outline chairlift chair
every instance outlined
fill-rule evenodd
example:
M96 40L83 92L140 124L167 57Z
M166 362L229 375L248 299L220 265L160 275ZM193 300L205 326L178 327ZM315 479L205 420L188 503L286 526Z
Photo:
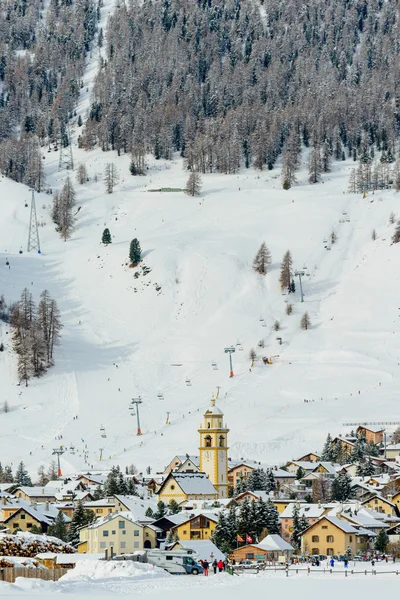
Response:
M186 378L185 382L187 386L191 386L192 384L191 385L191 380L188 378Z
M214 361L213 360L212 365L213 370L218 370L218 366L216 362Z
M106 438L106 436L107 438L105 429L102 425L100 428L100 433L102 438Z

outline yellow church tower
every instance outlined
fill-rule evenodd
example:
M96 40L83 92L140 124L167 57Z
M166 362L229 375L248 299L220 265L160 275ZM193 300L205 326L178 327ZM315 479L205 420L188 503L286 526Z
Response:
M198 431L200 435L200 471L206 473L217 491L219 498L228 498L228 447L227 438L229 430L223 422L223 414L221 410L215 406L215 400L213 396L210 406L204 414L204 420L203 424Z

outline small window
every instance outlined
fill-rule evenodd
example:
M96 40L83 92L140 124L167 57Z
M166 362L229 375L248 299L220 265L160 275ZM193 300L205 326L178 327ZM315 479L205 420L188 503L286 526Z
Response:
M330 535L328 535L326 539L327 542L330 543L334 542L334 537Z
M172 556L167 556L165 557L167 561L170 560L174 559L173 558Z
M350 534L349 539L349 541L352 542L353 540L353 538Z
M321 529L328 529L328 526L326 525L321 527L323 528Z
M28 523L26 524L27 528L30 528L34 525L32 523Z
M100 548L104 548L102 549L106 548L106 542L100 542Z
M184 530L183 533L185 536L187 534L187 530Z
M14 523L14 528L18 528L19 527L19 523L17 522Z
M108 530L104 530L103 533L103 537L107 537L109 536L109 532Z
M122 535L126 535L126 530L122 530Z
M254 553L247 553L246 555L246 559L254 559Z
M126 547L126 542L121 542L120 544L120 548L123 549L127 548Z
M334 554L334 549L332 548L328 548L327 551L327 555L329 556L333 556Z
M99 514L101 514L102 513L102 509L96 509L96 513Z
M320 548L313 548L312 551L312 555L316 555L320 554L319 549Z
M26 516L25 514L21 514L20 516L21 520L25 520Z
M175 485L171 485L170 488L172 490L176 489L175 488Z
M134 542L134 548L139 548L139 542Z
M134 536L137 537L139 536L139 530L134 530Z
M312 542L319 542L319 536L315 535L313 536L312 537Z
M123 521L119 521L118 524L118 528L121 529L125 529L125 522Z

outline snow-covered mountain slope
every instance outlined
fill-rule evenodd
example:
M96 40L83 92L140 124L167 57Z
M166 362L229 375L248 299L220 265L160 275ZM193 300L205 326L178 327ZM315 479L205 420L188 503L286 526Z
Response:
M29 190L4 178L0 180L1 214L0 291L9 303L17 299L26 285L37 298L45 287L59 301L64 326L61 345L56 352L56 364L43 378L32 380L28 388L17 385L16 364L9 343L9 326L0 325L0 338L7 350L0 354L0 406L7 399L11 411L0 415L0 454L3 464L25 460L32 469L50 461L52 449L62 443L77 448L75 455L68 451L62 458L64 471L84 468L83 449L89 450L89 465L108 467L114 463L162 468L175 453L197 453L199 420L213 393L221 386L218 403L225 413L230 432L230 456L255 458L272 465L306 451L319 449L328 431L339 433L344 421L399 419L397 397L400 379L398 336L400 327L398 245L390 245L394 226L388 226L389 213L398 211L398 196L390 190L363 198L345 193L350 163L341 163L318 185L299 184L287 192L281 189L278 169L261 173L246 169L237 175L205 175L200 199L189 197L180 192L155 192L151 189L184 187L187 177L179 158L170 163L150 159L146 177L130 177L127 158L75 149L75 161L85 160L91 182L76 187L78 212L75 232L68 242L61 241L49 217L51 195L37 194L42 254L26 253L29 215ZM305 270L303 305L297 290L289 299L293 304L293 315L285 315L287 296L281 293L278 280L281 257L290 248L296 268ZM265 278L252 271L252 260L262 240L272 252L272 267ZM106 196L101 178L105 163L114 159L122 178L114 193ZM129 242L137 236L150 274L128 267ZM44 153L49 182L55 190L65 180L66 172L57 172L58 155ZM131 399L141 394L142 437L136 437L136 421L127 410ZM272 366L256 361L251 373L248 355L253 346L260 357L275 356ZM234 378L229 378L229 360L223 348L235 344ZM313 329L303 332L298 324L305 309L309 312ZM109 227L114 242L106 248L100 243L103 227ZM334 229L338 241L327 251L324 242ZM281 322L281 332L273 331L275 319ZM106 429L107 438L100 438L101 425ZM106 459L99 463L99 448ZM265 349L256 347L263 338ZM378 238L370 239L375 227ZM306 180L305 170L298 178Z

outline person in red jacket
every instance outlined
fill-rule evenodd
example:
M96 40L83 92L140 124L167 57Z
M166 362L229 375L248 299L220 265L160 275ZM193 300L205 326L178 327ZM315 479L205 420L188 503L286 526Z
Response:
M218 562L218 568L219 572L222 572L224 567L223 561L220 559Z

